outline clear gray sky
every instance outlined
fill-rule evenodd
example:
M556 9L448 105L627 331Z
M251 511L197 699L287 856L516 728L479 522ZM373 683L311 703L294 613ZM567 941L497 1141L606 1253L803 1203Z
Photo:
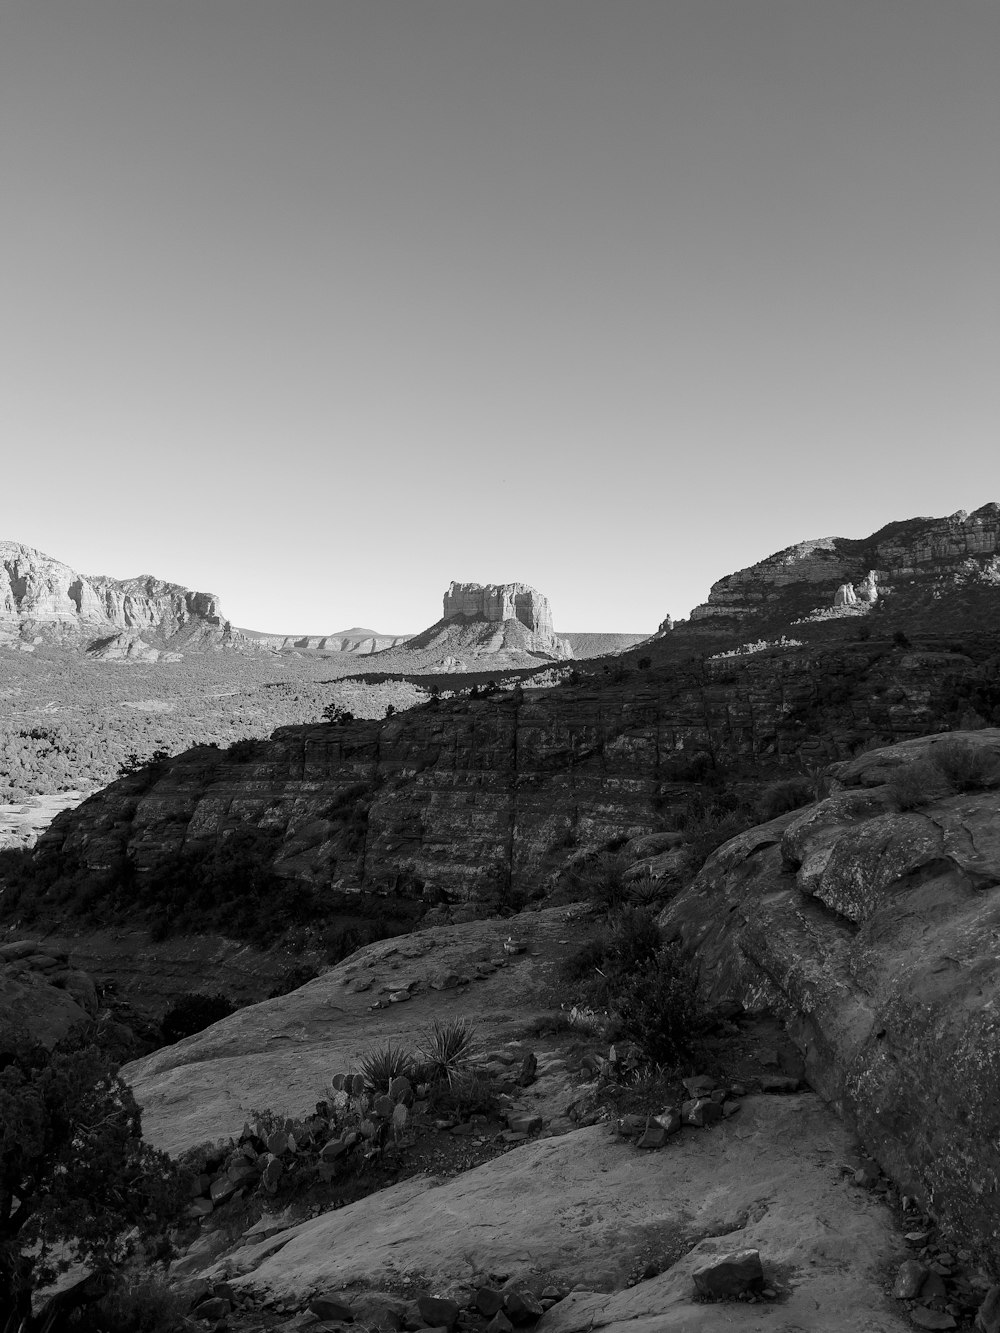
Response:
M805 537L862 535L896 518L974 508L1000 496L1000 3L973 0L0 0L0 536L34 545L87 573L151 573L218 594L236 624L314 634L360 624L386 632L414 631L436 619L448 580L529 581L548 595L561 629L643 631L703 600L714 579Z

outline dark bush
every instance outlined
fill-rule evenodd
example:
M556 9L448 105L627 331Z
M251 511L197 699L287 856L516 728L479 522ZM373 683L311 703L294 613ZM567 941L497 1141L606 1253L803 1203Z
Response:
M573 867L568 876L568 886L572 892L607 910L617 908L627 903L629 894L624 877L632 861L622 852L604 851Z
M913 810L951 793L974 791L1000 783L1000 759L992 750L955 739L938 743L930 748L925 757L906 764L895 771L887 784L900 810Z
M697 972L691 959L679 944L671 944L661 948L641 969L624 974L612 999L612 1008L620 1034L638 1044L651 1061L657 1065L674 1064L691 1056L706 1025L696 988Z
M140 1111L130 1088L118 1075L115 1063L81 1036L72 1036L48 1051L34 1044L24 1033L0 1021L0 1328L50 1328L75 1305L107 1290L109 1275L139 1244L176 1218L185 1197L175 1163L142 1141ZM32 1293L76 1264L91 1275L66 1293L56 1293L49 1301L51 1320L43 1309L31 1320Z
M758 798L757 813L761 821L765 822L811 803L814 798L813 787L805 777L795 777L776 781L768 785Z
M644 966L655 956L662 943L661 931L654 914L645 907L627 906L618 910L610 917L605 939L605 960L617 973L626 973Z
M267 998L278 998L290 993L313 980L319 975L316 969L306 964L302 964L288 969L276 984L269 992Z
M215 1022L233 1013L235 1007L227 997L220 993L210 995L196 992L179 997L168 1010L161 1025L164 1043L171 1044L203 1030Z
M605 1007L619 990L625 978L646 968L662 946L662 936L654 914L644 907L627 906L613 912L604 927L563 963L562 974L565 981L583 983L579 998L590 1005Z
M973 791L991 785L1000 778L1000 762L995 752L982 746L955 739L938 743L931 748L929 757L931 762L941 773L951 788L956 792Z

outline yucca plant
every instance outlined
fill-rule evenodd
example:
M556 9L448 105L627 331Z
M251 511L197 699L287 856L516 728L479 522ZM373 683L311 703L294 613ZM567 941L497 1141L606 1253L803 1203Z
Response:
M419 1049L432 1080L445 1078L451 1086L469 1060L476 1035L475 1026L470 1019L462 1017L443 1023L436 1019L432 1028L424 1037Z
M399 1077L409 1077L413 1071L414 1057L410 1052L386 1042L384 1046L374 1048L363 1057L359 1064L359 1071L367 1087L377 1093L387 1093L393 1080Z

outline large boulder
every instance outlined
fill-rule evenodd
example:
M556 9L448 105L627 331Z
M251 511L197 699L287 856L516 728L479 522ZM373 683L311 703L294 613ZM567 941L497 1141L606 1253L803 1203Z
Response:
M70 966L66 955L61 952L50 952L43 943L32 941L17 941L0 945L0 1041L4 1031L22 1030L40 1044L50 1047L97 1015L98 997L93 980L88 974Z
M1000 729L918 739L864 755L834 770L838 790L826 799L741 835L716 851L692 883L663 911L662 924L698 950L703 988L712 1000L738 998L750 1009L773 1008L784 1018L803 1053L809 1082L855 1127L866 1149L888 1173L990 1266L995 1264L1000 1229L1000 802L991 755L1000 763ZM954 792L933 757L954 758L956 744L973 779L952 773L952 787L979 783L981 789ZM914 793L914 778L926 781L926 804ZM904 788L896 775L911 769Z

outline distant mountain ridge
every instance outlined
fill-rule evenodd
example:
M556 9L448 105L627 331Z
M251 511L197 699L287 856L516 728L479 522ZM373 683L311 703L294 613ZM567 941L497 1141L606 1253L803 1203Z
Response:
M253 647L223 616L218 597L147 575L121 580L101 575L85 577L66 564L34 548L13 541L0 541L0 645L29 649L38 641L61 642L87 649L95 655L111 659L152 660L177 657L183 650L248 649Z

